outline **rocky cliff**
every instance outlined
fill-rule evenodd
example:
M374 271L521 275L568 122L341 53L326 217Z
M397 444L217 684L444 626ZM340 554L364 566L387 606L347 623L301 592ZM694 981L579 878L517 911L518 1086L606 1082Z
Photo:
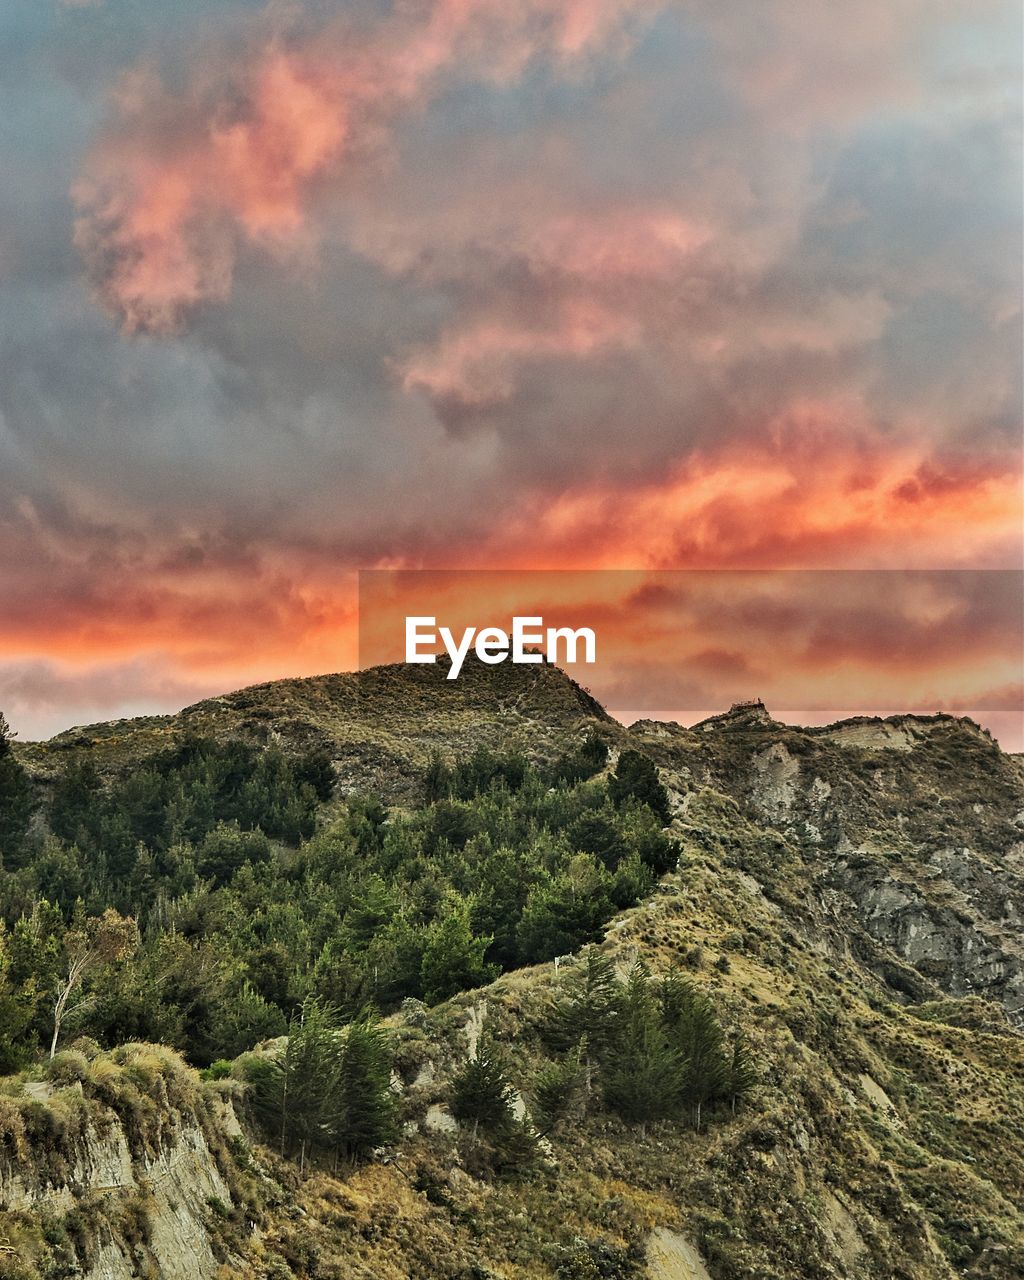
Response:
M181 1280L214 1275L225 1252L216 1235L217 1218L229 1214L233 1195L225 1178L236 1181L227 1143L231 1131L230 1112L205 1092L197 1076L169 1050L160 1046L128 1045L106 1055L84 1041L49 1064L46 1081L10 1080L0 1102L4 1142L0 1152L0 1196L7 1238L0 1273L18 1275L12 1256L20 1258L27 1276L36 1261L47 1275L80 1275L91 1280L120 1280L151 1275Z

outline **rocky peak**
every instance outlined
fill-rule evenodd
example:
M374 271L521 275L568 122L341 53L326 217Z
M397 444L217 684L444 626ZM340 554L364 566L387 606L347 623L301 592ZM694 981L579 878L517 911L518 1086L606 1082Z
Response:
M703 732L773 726L777 723L769 713L763 701L758 698L734 702L728 711L704 720L693 726L695 731Z
M887 717L859 716L839 721L810 732L843 746L858 746L870 749L891 749L909 751L938 734L964 735L986 745L995 746L991 733L970 719L943 713L928 714L904 713Z

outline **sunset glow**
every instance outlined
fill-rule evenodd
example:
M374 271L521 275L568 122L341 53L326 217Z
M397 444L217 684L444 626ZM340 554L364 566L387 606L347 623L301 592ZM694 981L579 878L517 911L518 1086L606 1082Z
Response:
M5 55L0 239L0 706L24 738L76 723L162 710L262 679L353 668L359 660L358 569L634 570L630 607L588 597L585 574L562 603L591 604L617 659L602 695L617 712L716 710L735 693L814 712L810 690L828 668L832 711L967 710L1022 750L1019 635L1006 583L1022 570L1018 8L997 0L854 0L842 22L818 0L771 0L725 5L689 0L423 0L325 5L212 0L181 7L142 0L18 5ZM914 570L896 603L865 593L840 616L819 591L786 596L787 623L765 633L764 611L739 619L736 600L693 606L688 642L639 588L660 570Z

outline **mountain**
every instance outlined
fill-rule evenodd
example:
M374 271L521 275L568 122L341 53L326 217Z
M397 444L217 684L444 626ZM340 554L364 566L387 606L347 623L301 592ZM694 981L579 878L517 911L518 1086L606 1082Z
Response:
M443 655L436 664L381 666L358 672L270 682L195 703L175 715L145 717L72 728L43 743L19 744L17 748L26 767L44 782L50 780L69 758L86 754L104 774L123 772L152 753L191 736L239 740L264 745L274 742L292 750L318 748L329 752L344 790L374 789L391 798L408 794L412 780L434 747L465 754L484 744L496 747L519 745L536 755L554 752L583 722L614 724L599 703L560 670L547 664L487 666L471 654L457 680L446 679L451 661Z
M242 1072L203 1081L168 1048L86 1049L67 1080L26 1072L4 1085L0 1106L0 1227L12 1252L0 1255L0 1276L150 1276L543 1278L882 1278L1008 1280L1024 1273L1024 985L1020 923L1024 905L1024 780L1020 764L971 721L942 715L854 719L815 729L782 725L759 703L741 705L690 728L644 720L626 729L556 668L468 665L458 681L445 681L443 668L379 668L367 673L276 682L206 701L175 715L84 727L15 751L44 793L71 761L91 760L107 783L133 776L154 754L197 737L292 752L324 750L333 762L341 792L322 809L321 826L345 820L347 794L374 789L399 813L416 807L424 769L437 751L454 763L479 749L523 755L546 769L599 734L610 754L588 787L614 777L631 751L652 760L666 789L678 860L640 899L608 919L599 949L624 975L638 958L656 975L679 970L712 1000L729 1037L742 1030L757 1070L754 1089L701 1126L671 1118L642 1125L592 1105L546 1139L538 1163L499 1170L481 1163L475 1125L453 1119L453 1081L488 1040L506 1058L519 1112L537 1111L537 1083L550 1059L544 1028L583 972L584 953L511 970L431 1006L409 999L389 1014L403 1129L397 1144L347 1171L282 1158L260 1134Z

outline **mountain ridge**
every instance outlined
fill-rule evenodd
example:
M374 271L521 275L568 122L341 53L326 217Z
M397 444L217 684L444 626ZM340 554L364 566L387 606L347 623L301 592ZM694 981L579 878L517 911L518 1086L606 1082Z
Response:
M252 717L289 706L294 713L304 710L315 713L329 707L359 719L361 699L371 699L378 715L380 694L402 699L408 712L411 700L429 690L432 697L464 709L523 710L524 697L531 692L557 691L557 697L526 704L525 711L541 711L550 719L553 706L569 711L575 708L581 721L590 718L634 731L657 725L674 725L693 733L754 728L793 730L813 736L845 735L852 744L901 747L943 725L961 725L994 743L991 733L971 718L944 712L851 716L821 725L803 726L775 719L760 698L733 703L730 708L687 726L677 722L641 718L628 724L617 721L590 692L559 668L544 661L536 666L489 667L471 653L458 680L445 679L451 660L443 654L434 665L386 664L361 670L263 681L202 699L175 712L118 718L67 727L46 739L17 741L14 748L31 760L40 749L80 747L129 732L195 731L207 725L219 730L218 720L239 712L237 728L254 728ZM863 743L856 740L858 730L865 730ZM494 691L502 675L502 690Z
M318 1166L302 1175L264 1143L250 1116L241 1075L203 1084L184 1065L161 1066L202 1120L217 1170L198 1169L187 1198L191 1226L226 1271L190 1271L180 1256L153 1258L110 1209L93 1210L105 1270L84 1268L89 1280L144 1275L143 1253L161 1274L356 1280L592 1280L679 1280L658 1258L687 1258L713 1280L876 1280L1015 1280L1024 1267L1024 1109L1024 790L1017 765L974 722L951 716L867 718L807 729L726 712L712 731L652 720L621 726L558 670L467 669L469 684L380 668L357 690L354 675L270 683L200 702L171 718L115 723L15 750L45 786L71 760L94 758L108 775L129 771L180 736L199 733L285 749L327 746L343 794L379 789L397 814L417 804L424 768L436 752L453 765L480 748L524 753L547 767L597 732L610 750L599 783L632 751L653 762L667 794L668 832L678 844L679 860L643 899L610 919L599 947L623 974L639 958L656 976L681 971L712 997L727 1028L744 1028L760 1068L751 1101L702 1132L664 1121L643 1134L606 1112L589 1113L552 1141L543 1171L532 1177L491 1180L473 1164L473 1134L451 1115L452 1080L483 1027L508 1057L524 1107L544 1058L542 1027L580 960L579 954L515 969L427 1008L413 1000L390 1015L405 1130L386 1160L340 1176ZM137 1102L122 1106L104 1082L113 1072L134 1071L145 1051L126 1048L83 1068L88 1105L114 1105L130 1149ZM42 1223L64 1196L93 1194L81 1174L61 1173L21 1211L20 1227L43 1257ZM136 1160L124 1203L145 1199L145 1164ZM324 810L328 833L347 822L344 798ZM70 1105L32 1085L24 1107ZM226 1189L220 1208L203 1208L215 1172ZM58 1167L42 1146L30 1144L29 1168ZM174 1124L159 1124L144 1140L159 1145L173 1142ZM59 1168L82 1168L71 1139ZM144 1114L161 1116L159 1080Z

